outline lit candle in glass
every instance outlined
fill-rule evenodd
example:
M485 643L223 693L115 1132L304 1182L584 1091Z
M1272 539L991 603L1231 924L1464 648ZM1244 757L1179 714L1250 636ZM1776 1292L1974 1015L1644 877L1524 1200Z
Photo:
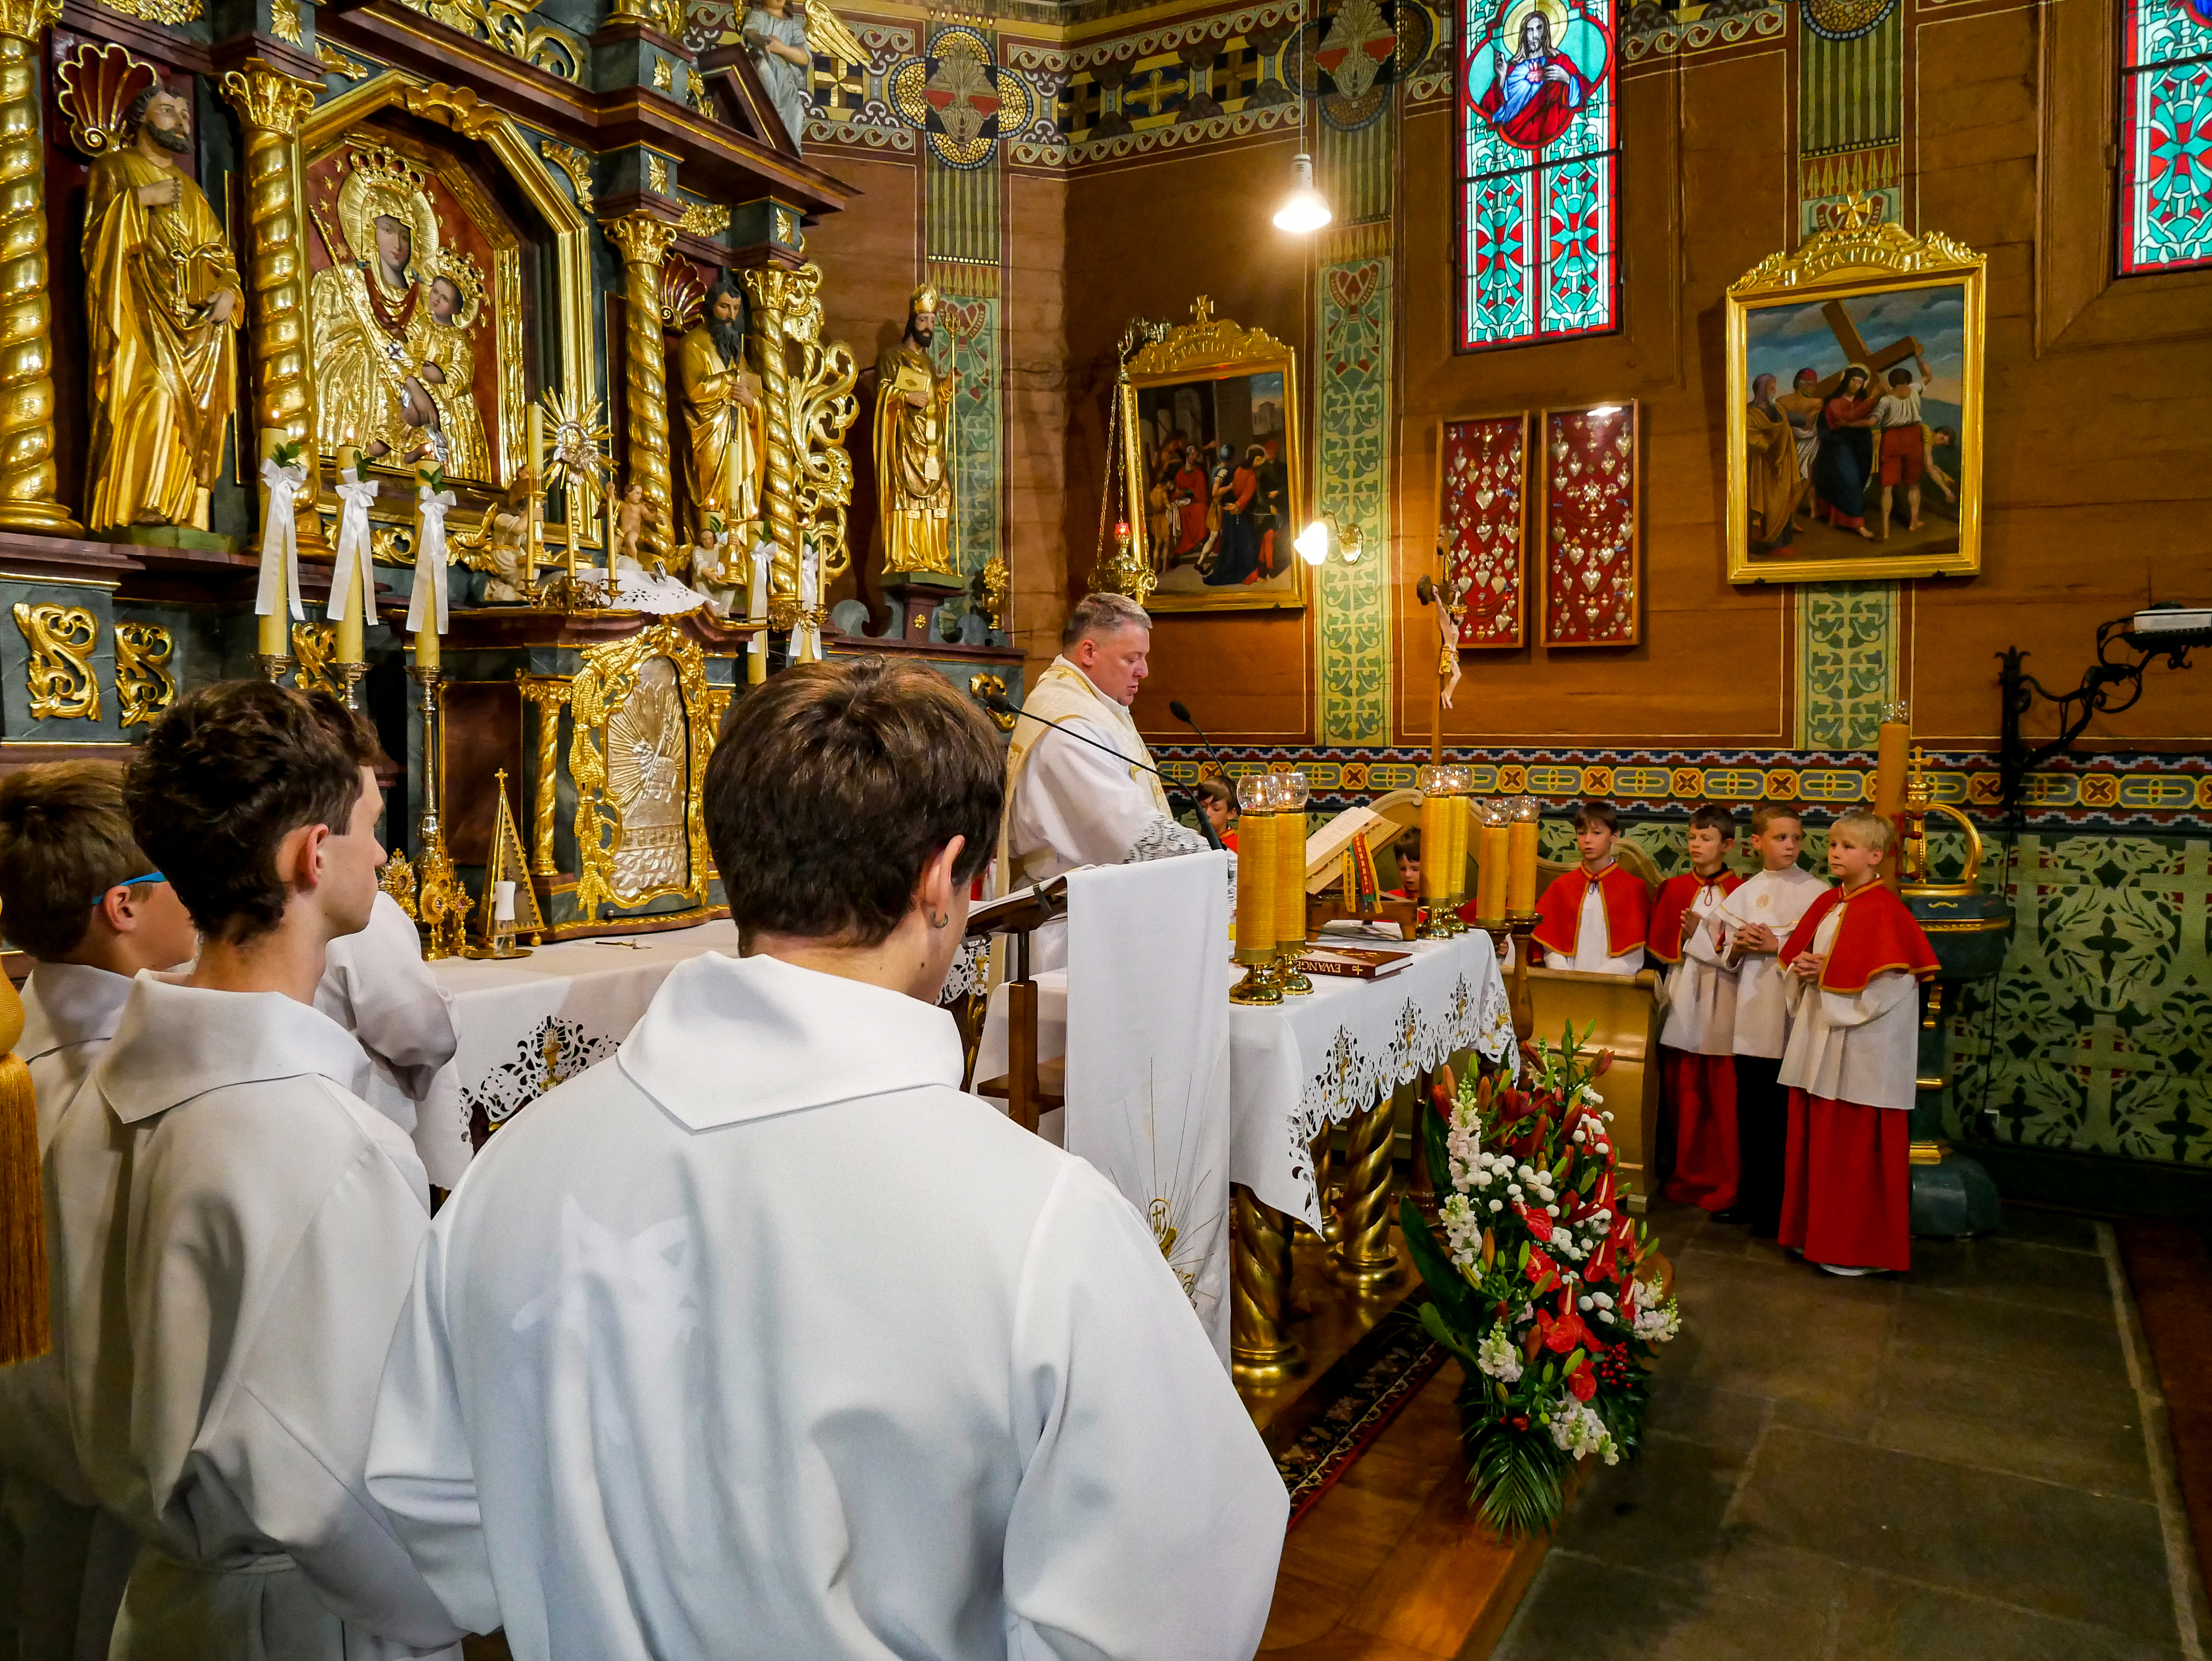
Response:
M1536 906L1538 867L1539 805L1534 798L1524 795L1515 800L1509 833L1508 880L1506 903L1509 916L1532 913Z
M1485 924L1502 922L1505 916L1509 865L1510 805L1504 799L1491 798L1480 803L1478 853L1477 915Z

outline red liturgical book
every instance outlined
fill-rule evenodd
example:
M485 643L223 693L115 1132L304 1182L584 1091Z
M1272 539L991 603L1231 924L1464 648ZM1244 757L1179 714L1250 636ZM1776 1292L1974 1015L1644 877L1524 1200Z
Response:
M1334 946L1312 950L1297 958L1297 967L1305 974L1367 979L1382 978L1400 971L1413 960L1413 953L1361 948Z

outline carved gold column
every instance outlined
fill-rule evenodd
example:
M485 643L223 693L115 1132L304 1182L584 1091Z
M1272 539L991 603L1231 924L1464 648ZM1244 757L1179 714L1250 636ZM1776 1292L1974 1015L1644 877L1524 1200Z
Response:
M1397 1275L1398 1263L1391 1238L1393 1157L1397 1097L1391 1093L1352 1119L1346 1129L1340 1232L1334 1250L1339 1278L1364 1290L1378 1287Z
M0 526L72 533L82 528L55 496L52 358L39 65L41 36L60 15L60 0L0 0Z
M647 563L668 561L672 555L672 508L669 447L669 420L659 295L661 266L678 232L674 225L641 211L601 222L624 259L627 319L626 431L630 484L642 485L645 502L653 513L640 539Z
M1292 1269L1291 1237L1285 1218L1241 1184L1232 1184L1233 1245L1231 1271L1232 1311L1231 1358L1233 1370L1240 1378L1262 1383L1288 1378L1303 1368L1301 1347L1288 1335L1289 1295Z
M764 462L761 507L764 532L775 546L770 571L769 615L775 628L788 629L795 617L799 588L799 538L794 458L799 440L793 430L785 329L787 312L796 296L794 272L771 265L744 272L752 367L761 377Z
M537 752L535 768L531 875L557 876L555 855L555 828L558 768L558 742L561 712L568 702L569 685L566 680L528 678L517 674L519 691L537 709Z
M320 459L314 433L317 400L309 313L308 268L298 131L319 89L283 73L258 57L222 76L218 89L240 115L245 133L244 173L247 222L243 269L247 286L252 416L240 429L255 432L281 431L288 441L301 442L308 477L295 508L301 548L325 552L319 514ZM258 474L258 457L246 470L250 478Z

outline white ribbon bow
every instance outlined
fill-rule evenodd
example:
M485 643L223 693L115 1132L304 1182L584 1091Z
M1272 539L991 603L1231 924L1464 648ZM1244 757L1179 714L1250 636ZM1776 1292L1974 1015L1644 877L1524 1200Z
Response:
M433 492L426 484L417 490L419 530L416 551L415 575L405 624L410 633L422 633L427 623L431 632L442 636L449 628L447 584L448 554L445 523L446 512L457 503L457 496L451 491Z
M291 618L304 621L306 615L300 592L295 505L296 496L304 490L308 470L304 459L283 466L270 458L262 463L261 478L268 490L268 508L263 529L255 615L271 616L278 611L277 589L281 581L286 591Z
M770 575L775 544L764 538L757 542L750 552L751 573L748 597L748 617L750 621L765 624L769 610ZM768 654L768 630L764 627L754 632L748 648L750 658L765 667Z
M357 592L363 624L374 619L375 611L369 507L378 492L377 485L348 472L342 473L336 490L342 500L331 593L325 617L333 623L346 619Z
M811 539L802 539L799 589L799 615L793 631L793 662L820 662L823 656L818 624L814 618L819 589L819 553Z

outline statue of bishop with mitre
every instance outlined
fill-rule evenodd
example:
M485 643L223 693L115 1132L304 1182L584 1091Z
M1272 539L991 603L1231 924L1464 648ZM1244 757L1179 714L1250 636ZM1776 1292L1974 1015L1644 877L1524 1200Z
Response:
M884 575L923 572L951 575L954 570L951 535L954 496L948 451L954 378L936 375L929 354L939 295L933 285L924 284L913 293L904 336L880 355L873 433Z
M88 181L83 244L90 348L92 425L87 525L92 532L164 525L208 528L210 490L219 475L225 429L236 401L236 334L244 318L240 276L222 226L192 176L190 106L158 82L138 96L125 118L127 141L94 160Z

